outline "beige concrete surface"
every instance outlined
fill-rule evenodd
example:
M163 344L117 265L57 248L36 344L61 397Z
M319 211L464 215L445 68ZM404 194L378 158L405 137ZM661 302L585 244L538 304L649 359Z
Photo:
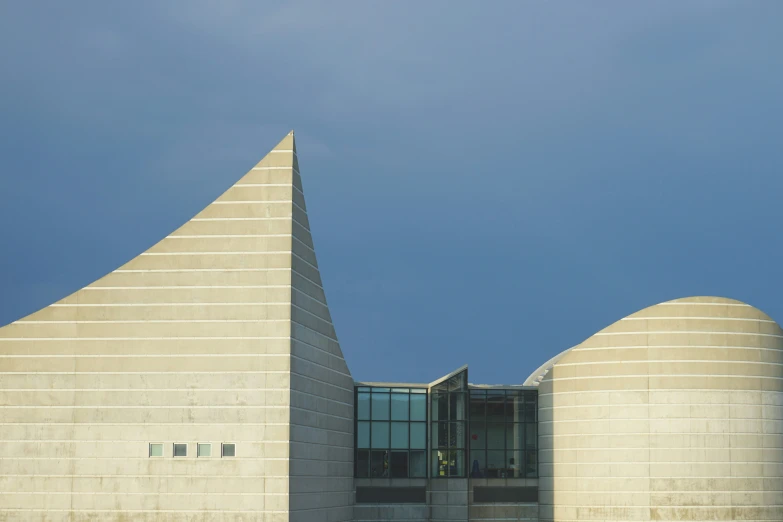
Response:
M539 386L540 514L541 521L702 521L712 520L783 521L783 330L766 315L747 304L723 298L697 297L666 302L643 310L608 327L556 359Z
M292 132L249 172L199 214L144 253L94 283L48 307L0 329L0 522L156 521L347 521L352 519L353 382L341 352L327 306L310 233ZM164 443L164 457L148 457L149 443ZM212 443L212 457L196 457L197 443ZM187 443L188 456L173 458L173 443ZM221 458L220 446L234 442L237 456Z

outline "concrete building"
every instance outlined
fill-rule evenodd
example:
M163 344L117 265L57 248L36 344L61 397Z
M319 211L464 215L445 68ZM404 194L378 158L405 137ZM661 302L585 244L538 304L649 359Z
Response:
M783 331L772 319L749 305L725 298L695 297L655 305L621 320L542 365L518 386L470 385L466 366L430 383L355 382L345 363L329 312L311 236L292 132L231 188L184 225L122 267L56 303L0 329L0 522L133 521L178 522L257 521L649 521L783 521Z

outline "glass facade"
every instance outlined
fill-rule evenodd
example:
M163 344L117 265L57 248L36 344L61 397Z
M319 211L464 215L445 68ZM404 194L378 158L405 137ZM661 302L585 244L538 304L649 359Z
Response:
M355 387L355 476L361 478L457 478L462 477L485 478L538 478L537 390L515 389L468 389L467 372L463 371L432 387L429 391L425 388L359 386Z
M469 407L470 425L470 457L471 461L470 476L475 478L538 477L537 432L537 392L520 390L475 390L470 391Z
M422 388L402 388L356 387L356 476L374 478L395 478L426 477L427 403L427 390Z
M466 477L466 471L465 463L467 418L466 413L467 389L467 372L464 371L431 388L431 447L432 451L431 460L431 477Z

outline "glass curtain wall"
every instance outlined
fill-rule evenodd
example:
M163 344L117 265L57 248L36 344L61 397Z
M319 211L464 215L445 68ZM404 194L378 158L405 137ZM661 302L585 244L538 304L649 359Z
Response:
M474 390L470 390L470 457L471 461L470 476L476 478L491 478L538 477L537 428L537 395L536 391L512 390Z
M356 462L355 477L394 478L426 477L427 403L427 390L415 388L356 387Z
M431 463L431 477L466 477L466 438L467 410L466 406L467 398L467 372L464 371L433 387L431 391L431 446L432 450Z

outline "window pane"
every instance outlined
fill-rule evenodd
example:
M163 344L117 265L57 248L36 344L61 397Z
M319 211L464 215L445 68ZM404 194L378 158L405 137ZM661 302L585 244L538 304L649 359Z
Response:
M505 458L505 452L503 451L487 450L487 477L496 478L504 478L506 473Z
M372 393L372 420L389 420L390 400L390 395L385 393Z
M440 394L435 396L437 403L437 414L433 413L434 420L448 420L448 394Z
M410 395L410 416L411 420L415 420L426 421L427 419L426 395Z
M454 376L447 381L449 390L464 390L467 386L467 371L463 371L458 374Z
M390 422L371 422L371 435L372 433L371 444L371 448L389 448L390 443L389 434Z
M454 477L465 477L465 467L464 450L450 450L449 469L449 476Z
M426 477L426 455L425 451L410 451L410 477Z
M504 416L506 421L512 422L514 414L514 401L516 392L512 390L506 390L505 404L504 409Z
M525 454L525 469L526 477L538 477L537 464L537 451L527 451Z
M357 448L370 448L370 422L357 422Z
M451 393L449 397L449 420L465 420L465 393Z
M481 449L486 448L486 424L483 422L475 422L471 420L470 425L470 449Z
M501 391L489 391L487 398L487 422L504 422L505 418L505 393Z
M536 415L537 405L534 403L525 403L525 422L536 422Z
M499 423L487 423L487 448L492 449L505 449L505 424Z
M371 471L370 476L374 478L383 477L388 477L388 468L389 464L388 459L388 451L371 451Z
M408 478L408 451L395 451L391 453L391 478Z
M152 457L163 457L163 444L161 443L153 443L149 445L149 456Z
M391 422L391 447L397 449L407 449L409 446L409 422Z
M464 452L461 450L437 450L433 452L433 477L461 477L465 476Z
M444 422L437 422L432 424L432 444L434 448L442 447L443 448L448 447L448 423Z
M415 394L426 394L427 392L428 391L424 388L412 388L411 390L410 388L410 393Z
M210 457L211 455L211 444L201 444L201 443L197 445L197 456L200 457Z
M524 422L524 406L526 402L530 402L530 396L528 392L524 392L521 397L520 396L515 405L515 422Z
M405 394L393 393L391 396L391 416L392 420L409 420L409 395Z
M415 422L410 424L410 447L416 449L426 449L426 423L422 422Z
M431 477L440 477L447 476L446 473L445 452L440 450L432 451L432 462Z
M515 423L508 423L506 426L506 450L519 450L524 449L524 430L525 424Z
M449 447L454 448L464 448L465 440L464 422L453 422L449 424Z
M537 424L525 424L526 428L525 447L527 449L537 449Z
M486 463L486 450L471 450L470 455L471 460L472 460L470 472L470 477L475 478L481 478L485 477Z
M235 457L235 444L231 443L224 443L222 446L222 456L225 457Z
M370 393L359 393L357 397L357 419L362 420L370 420Z
M524 397L520 391L507 391L506 400L506 422L520 422L524 420L523 416L520 411L523 407L524 403Z
M174 449L173 453L174 457L182 457L187 456L187 444L174 444Z
M523 466L523 459L524 451L507 451L506 455L506 459L508 472L508 477L515 478L519 478L524 477Z
M470 421L483 421L486 414L486 392L482 391L470 391Z
M356 477L363 478L369 477L370 452L366 450L360 450L357 452L356 467Z

